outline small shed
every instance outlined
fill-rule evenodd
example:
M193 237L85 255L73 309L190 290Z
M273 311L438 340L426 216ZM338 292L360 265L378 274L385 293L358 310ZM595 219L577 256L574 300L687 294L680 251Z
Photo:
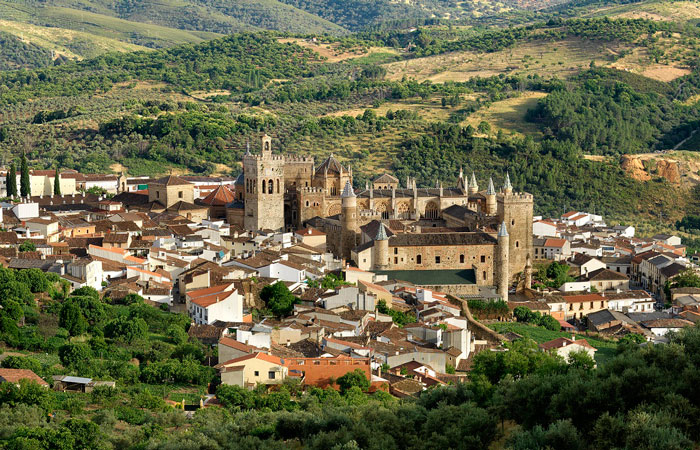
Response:
M114 381L94 381L90 378L60 375L53 377L54 383L54 390L65 392L81 392L88 393L92 392L95 387L101 386L105 386L113 388L117 386Z

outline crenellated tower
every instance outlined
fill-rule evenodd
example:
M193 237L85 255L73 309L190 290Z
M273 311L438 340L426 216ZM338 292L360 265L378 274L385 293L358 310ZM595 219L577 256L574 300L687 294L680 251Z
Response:
M497 195L497 216L499 221L505 223L509 235L510 275L512 276L525 270L528 257L532 260L533 244L532 228L534 203L532 194L514 191L508 174L506 174L505 182L501 193Z
M272 154L272 141L268 135L263 135L261 143L261 154L252 154L248 150L243 158L245 199L244 210L244 227L249 230L260 230L267 229L275 231L284 230L284 156Z

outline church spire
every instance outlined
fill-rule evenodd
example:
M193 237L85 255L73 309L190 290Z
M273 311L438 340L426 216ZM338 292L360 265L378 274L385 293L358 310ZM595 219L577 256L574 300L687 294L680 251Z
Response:
M341 197L342 198L356 197L350 181L346 181L346 184L342 192Z

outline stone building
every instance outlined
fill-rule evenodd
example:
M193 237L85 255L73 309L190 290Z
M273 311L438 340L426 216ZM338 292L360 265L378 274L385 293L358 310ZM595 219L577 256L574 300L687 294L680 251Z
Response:
M244 157L244 187L236 187L238 199L242 193L245 213L244 226L250 230L288 230L311 226L327 234L327 249L338 256L353 261L360 269L386 272L411 271L453 271L455 276L475 286L493 286L504 298L511 283L518 278L528 286L531 277L533 198L530 193L514 192L508 173L501 188L498 192L490 178L486 190L480 190L474 172L469 180L461 170L456 187L445 187L438 181L433 188L419 188L415 180L407 177L404 187L400 187L399 180L388 174L382 174L363 189L355 191L352 185L352 172L331 155L316 168L312 157L272 155L270 136L263 136L261 154L252 155L249 150ZM366 233L368 226L373 232Z

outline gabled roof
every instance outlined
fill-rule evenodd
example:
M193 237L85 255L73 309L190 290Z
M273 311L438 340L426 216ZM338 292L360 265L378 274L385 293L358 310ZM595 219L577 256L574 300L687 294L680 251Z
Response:
M0 371L0 381L8 382L13 383L17 383L21 380L26 380L33 381L43 386L48 386L48 383L41 378L37 375L31 370L25 369L12 369L2 368Z
M389 174L385 173L378 177L372 182L375 183L398 183L399 181L397 178Z
M238 364L253 359L257 359L265 361L273 364L284 365L284 359L264 353L260 352L256 352L251 354L245 355L219 364L214 367L219 368L224 368L229 366Z
M543 246L545 247L562 248L564 247L567 241L564 239L553 239L549 238L551 239L546 239Z

